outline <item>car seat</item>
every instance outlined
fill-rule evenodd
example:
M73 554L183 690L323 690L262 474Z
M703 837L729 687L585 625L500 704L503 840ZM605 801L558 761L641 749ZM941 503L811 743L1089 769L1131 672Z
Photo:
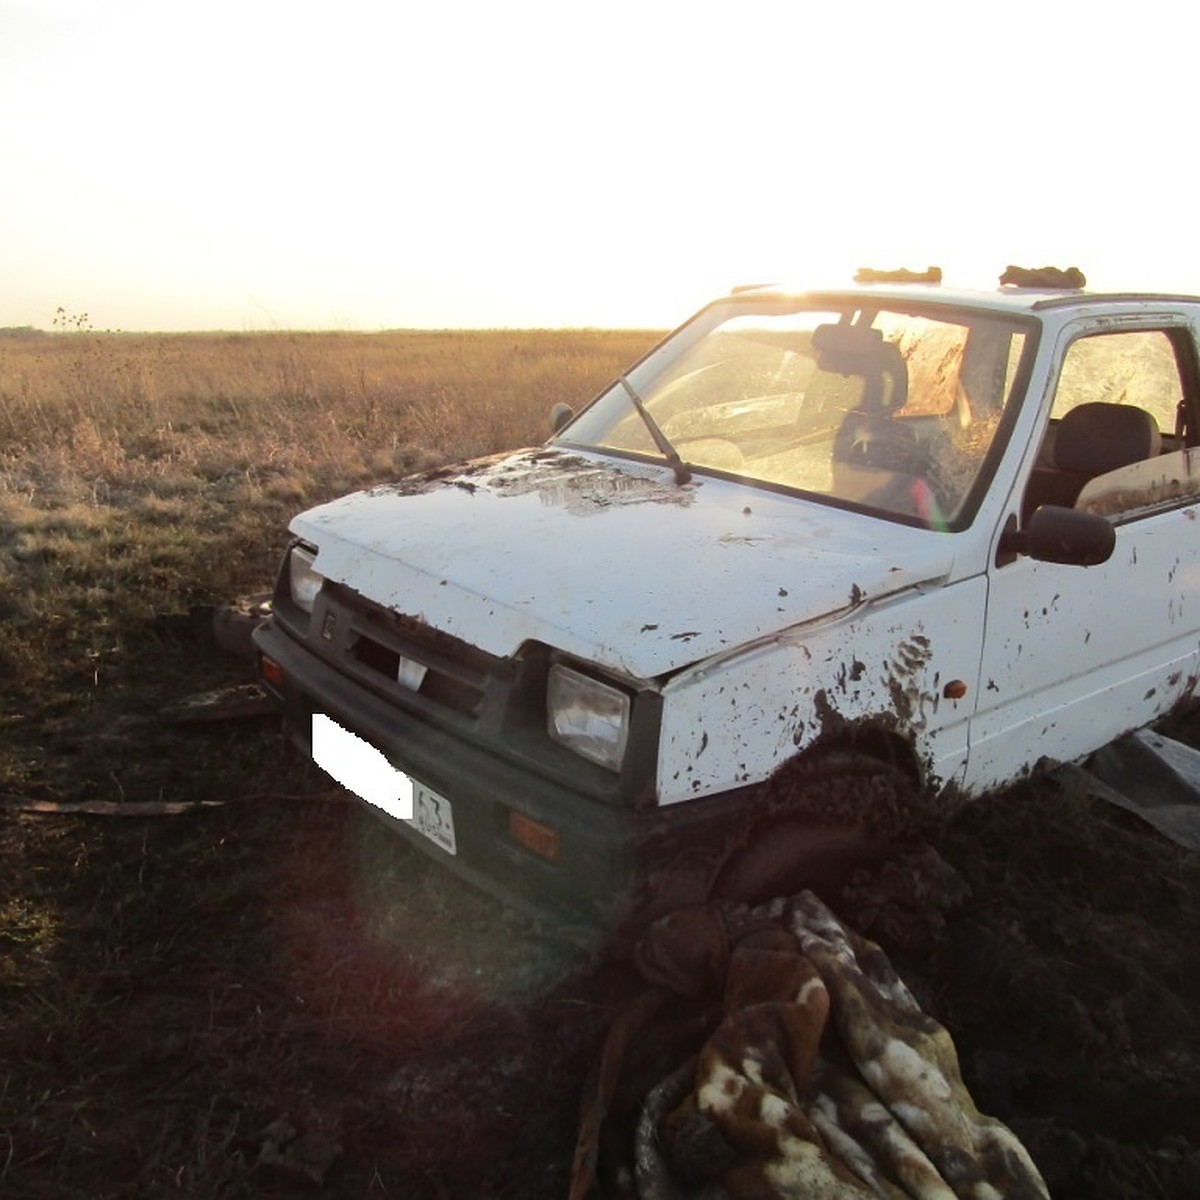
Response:
M1088 402L1069 410L1055 426L1051 467L1035 468L1027 490L1024 508L1026 518L1041 505L1052 504L1073 507L1084 485L1093 478L1128 465L1157 456L1161 450L1161 435L1155 419L1148 411L1133 405L1104 402Z

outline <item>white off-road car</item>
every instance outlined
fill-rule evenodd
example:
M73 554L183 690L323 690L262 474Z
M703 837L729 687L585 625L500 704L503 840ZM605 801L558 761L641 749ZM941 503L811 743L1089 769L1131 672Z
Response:
M1073 760L1193 699L1200 667L1200 298L1088 293L1077 273L1012 274L1023 285L968 292L906 273L813 292L766 287L740 290L705 307L576 415L561 409L545 446L389 483L312 509L295 518L270 621L256 633L262 679L278 695L294 734L318 763L449 868L509 901L608 927L720 893L753 897L820 878L902 824L909 796L969 797L1019 777L1043 758Z

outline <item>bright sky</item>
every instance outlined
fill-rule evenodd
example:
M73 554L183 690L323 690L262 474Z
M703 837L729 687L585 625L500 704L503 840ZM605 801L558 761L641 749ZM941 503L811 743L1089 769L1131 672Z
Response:
M746 281L847 279L856 266L943 265L950 277L991 284L1007 262L1082 266L1092 284L1200 290L1200 238L1195 234L1195 56L1200 8L1179 2L1105 6L1071 0L779 2L463 0L338 0L0 0L0 325L50 326L59 305L101 330L673 325L716 294Z

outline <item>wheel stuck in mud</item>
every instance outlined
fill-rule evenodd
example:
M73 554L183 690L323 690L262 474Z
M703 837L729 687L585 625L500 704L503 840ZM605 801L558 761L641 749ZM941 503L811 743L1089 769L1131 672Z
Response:
M928 820L912 775L871 755L848 749L832 749L809 754L782 767L765 786L760 816L747 832L745 848L731 856L714 885L712 897L755 904L807 888L822 895L835 895L856 870L872 868L919 836Z

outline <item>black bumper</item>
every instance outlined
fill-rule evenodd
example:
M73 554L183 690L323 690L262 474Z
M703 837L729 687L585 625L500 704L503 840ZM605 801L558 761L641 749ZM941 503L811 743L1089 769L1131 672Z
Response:
M662 912L705 899L742 820L729 820L737 810L745 818L744 796L729 794L662 808L616 803L572 786L559 771L543 773L387 701L315 654L273 619L255 631L256 648L283 669L282 686L263 681L280 701L289 730L299 746L310 755L312 713L321 711L383 752L393 766L451 802L457 843L455 855L448 853L407 823L370 808L424 853L443 863L450 871L514 907L560 925L609 934L629 931ZM515 840L510 830L510 813L515 811L555 830L560 843L557 861L548 861Z

